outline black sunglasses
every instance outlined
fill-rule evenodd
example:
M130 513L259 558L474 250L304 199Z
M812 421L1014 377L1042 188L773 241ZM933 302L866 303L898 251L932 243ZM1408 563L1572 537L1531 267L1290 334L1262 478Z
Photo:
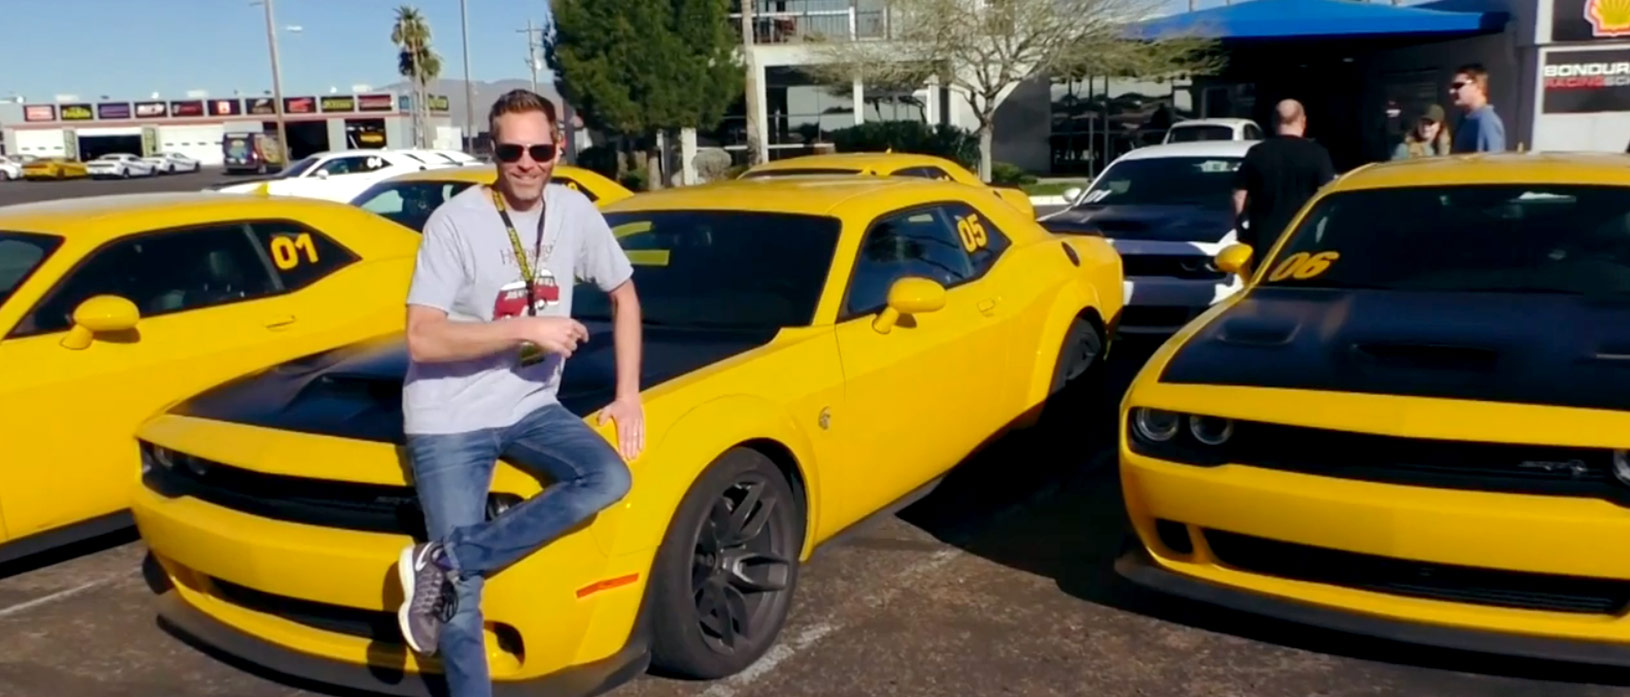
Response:
M495 154L500 161L507 163L512 163L518 161L524 152L530 155L533 160L541 163L552 160L556 153L556 144L541 144L525 145L510 143L501 143L495 146Z

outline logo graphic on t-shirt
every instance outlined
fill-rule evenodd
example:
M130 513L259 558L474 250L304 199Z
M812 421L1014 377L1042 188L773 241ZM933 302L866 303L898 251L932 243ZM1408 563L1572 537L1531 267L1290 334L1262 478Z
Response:
M502 287L498 292L493 311L493 320L526 315L528 294L526 281L516 281ZM535 282L534 293L534 310L540 313L559 302L559 289L552 274L545 270Z

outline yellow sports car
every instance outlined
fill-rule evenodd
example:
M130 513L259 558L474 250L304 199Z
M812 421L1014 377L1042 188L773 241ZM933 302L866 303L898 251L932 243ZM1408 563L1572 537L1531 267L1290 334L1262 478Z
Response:
M472 185L493 183L496 176L495 164L483 163L451 168L430 169L399 175L376 183L352 199L350 203L420 232L433 211L447 200ZM571 165L559 164L554 169L551 181L581 193L601 207L631 196L633 192L596 171Z
M22 166L24 180L85 178L89 176L87 165L83 162L60 157L46 157L32 160Z
M405 318L400 306L417 250L418 236L355 208L332 202L202 194L148 194L64 200L0 207L0 437L0 560L130 525L126 506L141 471L134 433L139 424L184 397L263 366L402 328Z
M1621 155L1504 154L1429 159L1373 165L1351 172L1319 192L1266 254L1244 290L1195 319L1160 348L1139 374L1123 402L1120 460L1127 508L1140 542L1117 566L1131 579L1169 592L1294 621L1425 644L1544 658L1630 664L1630 557L1618 553L1630 539L1630 176ZM1236 245L1218 253L1218 267L1237 270L1253 251Z
M710 679L738 672L765 653L782 627L803 560L834 534L940 477L977 447L1099 361L1122 305L1119 257L1103 239L1055 236L1015 211L962 185L928 180L825 177L727 182L657 191L610 204L603 212L633 262L645 320L642 380L647 449L631 463L633 490L622 502L486 582L484 603L491 674L500 687L576 694L632 676L650 661L677 673ZM207 643L290 674L396 692L440 681L438 661L409 652L397 628L396 555L424 526L402 459L401 387L408 359L398 338L302 358L204 393L141 428L146 483L134 507L141 533L170 581L160 611L175 626ZM594 335L568 362L560 392L563 404L590 421L612 395L615 372L608 297L590 283L576 288L574 312ZM539 482L500 464L490 490L489 516L539 491Z
M966 185L988 189L998 198L1012 205L1029 218L1035 218L1034 207L1028 195L1018 188L987 185L976 174L948 159L930 154L883 152L857 152L809 155L780 159L757 165L743 172L739 178L745 179L804 175L829 175L833 174L912 177L951 181Z

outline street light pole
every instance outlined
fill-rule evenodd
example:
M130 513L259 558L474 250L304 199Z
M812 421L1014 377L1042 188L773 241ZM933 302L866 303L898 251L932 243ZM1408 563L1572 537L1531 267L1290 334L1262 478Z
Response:
M466 150L473 147L476 134L474 130L473 104L474 92L470 75L468 27L468 21L466 0L460 0L462 40L463 44L463 63L466 107L465 130L465 146Z
M527 64L531 74L531 91L537 94L538 86L537 81L538 61L535 34L540 30L533 28L532 20L528 18L526 29L516 31L526 33L528 46L527 51Z
M264 7L272 74L274 107L276 118L279 146L285 165L292 160L289 140L287 136L281 87L280 67L273 14L273 0L258 0Z

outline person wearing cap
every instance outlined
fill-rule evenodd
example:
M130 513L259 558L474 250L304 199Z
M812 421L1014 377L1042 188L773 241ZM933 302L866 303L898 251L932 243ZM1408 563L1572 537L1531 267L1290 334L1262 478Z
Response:
M1445 110L1437 104L1432 104L1418 120L1415 126L1408 131L1395 149L1391 159L1395 160L1450 154L1453 140L1445 120Z

